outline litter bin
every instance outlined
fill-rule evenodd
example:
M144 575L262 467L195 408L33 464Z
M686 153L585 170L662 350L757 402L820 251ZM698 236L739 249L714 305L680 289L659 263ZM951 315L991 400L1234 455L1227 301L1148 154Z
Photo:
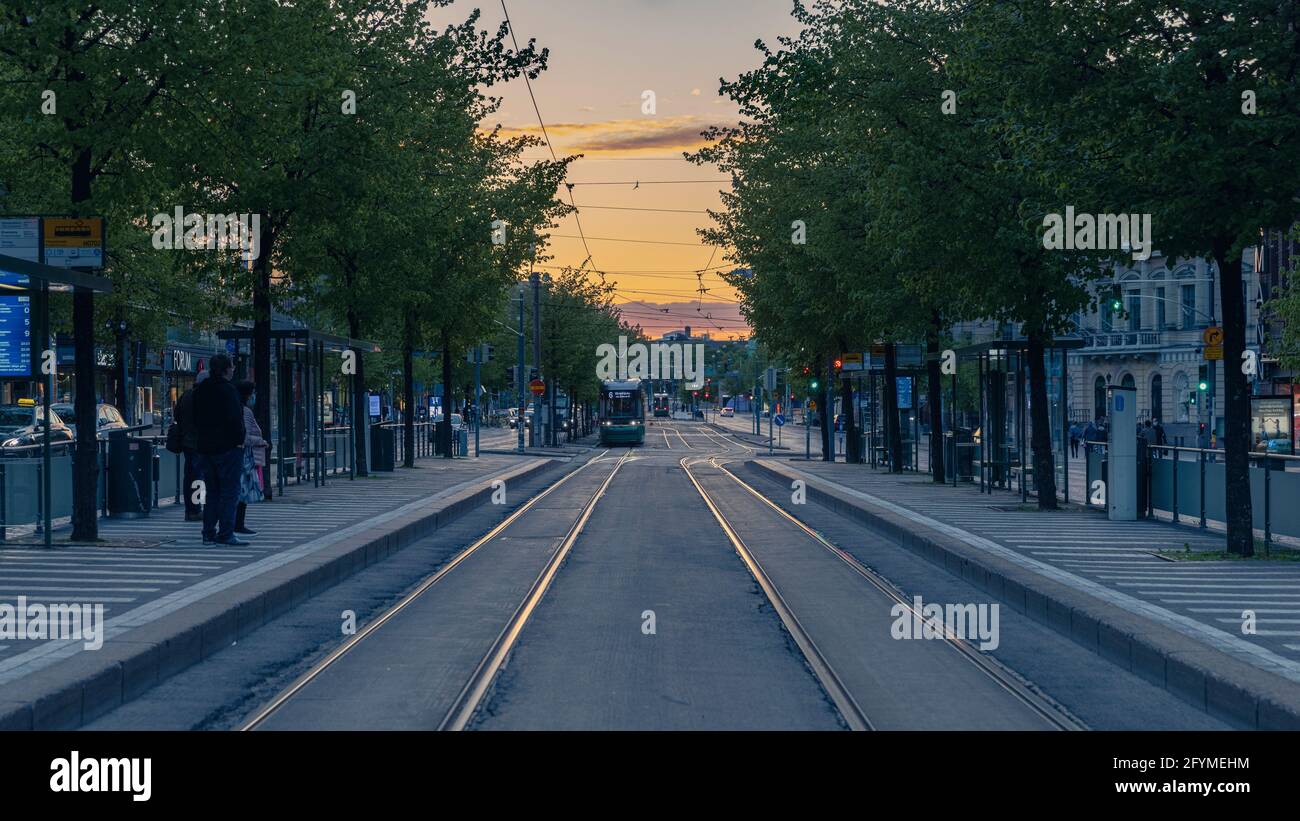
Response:
M108 450L107 499L110 518L147 518L152 506L152 485L154 466L154 445L150 441L132 438L124 434L117 434L110 438Z
M458 456L469 456L468 441L468 428L463 427L456 432L456 440L458 448Z
M385 471L390 472L395 470L395 445L396 439L395 430L387 427L373 426L370 430L371 461L370 468L374 471Z
M444 455L441 443L443 434L442 432L443 426L450 423L443 421L433 422L431 429L433 438L434 456L442 456Z
M974 456L975 452L973 432L967 428L957 429L954 446L955 454L954 462L957 473L957 480L962 481L974 481Z

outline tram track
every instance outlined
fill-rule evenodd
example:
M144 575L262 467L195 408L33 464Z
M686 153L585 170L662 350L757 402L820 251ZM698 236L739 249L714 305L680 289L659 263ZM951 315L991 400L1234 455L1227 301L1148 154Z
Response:
M772 501L720 463L728 454L684 458L680 464L803 654L810 668L851 729L870 730L874 725L851 690L794 611L762 562L744 539L733 519L724 513L715 492L708 490L692 468L704 462L785 523L832 555L874 590L904 608L909 617L923 618L912 602L905 599L894 585ZM1038 718L1046 728L1061 730L1081 730L1087 727L1054 702L1028 687L1010 671L943 626L941 643L955 652L973 668Z
M533 496L485 534L459 552L437 571L421 582L408 594L312 666L240 726L243 731L258 729L302 693L310 684L336 665L354 649L450 576L470 558L498 538L571 480L596 465L606 462L611 450L605 450ZM532 583L527 594L493 642L438 724L438 729L460 730L468 724L529 618L544 595L598 502L615 476L633 453L628 448L618 459L606 477L586 500L577 516Z

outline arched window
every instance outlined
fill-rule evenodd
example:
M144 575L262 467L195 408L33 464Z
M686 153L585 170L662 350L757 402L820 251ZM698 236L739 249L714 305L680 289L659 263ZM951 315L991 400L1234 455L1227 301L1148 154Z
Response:
M1121 386L1125 388L1135 388L1135 377L1130 373L1125 373L1121 380Z
M1150 415L1153 420L1163 420L1163 382L1161 374L1156 374L1152 377L1151 384L1151 410Z

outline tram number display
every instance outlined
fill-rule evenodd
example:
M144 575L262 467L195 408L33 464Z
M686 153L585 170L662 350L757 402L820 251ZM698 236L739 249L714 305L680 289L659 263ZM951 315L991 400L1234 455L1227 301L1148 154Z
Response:
M629 391L611 391L606 394L612 398L616 398L625 399L632 398L633 393Z

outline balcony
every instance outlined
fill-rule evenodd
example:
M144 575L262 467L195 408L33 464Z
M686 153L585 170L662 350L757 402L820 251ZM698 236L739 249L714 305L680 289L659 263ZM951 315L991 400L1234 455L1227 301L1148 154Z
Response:
M1162 335L1161 331L1140 330L1136 331L1087 332L1083 335L1084 343L1083 353L1137 353L1158 350L1162 344Z

